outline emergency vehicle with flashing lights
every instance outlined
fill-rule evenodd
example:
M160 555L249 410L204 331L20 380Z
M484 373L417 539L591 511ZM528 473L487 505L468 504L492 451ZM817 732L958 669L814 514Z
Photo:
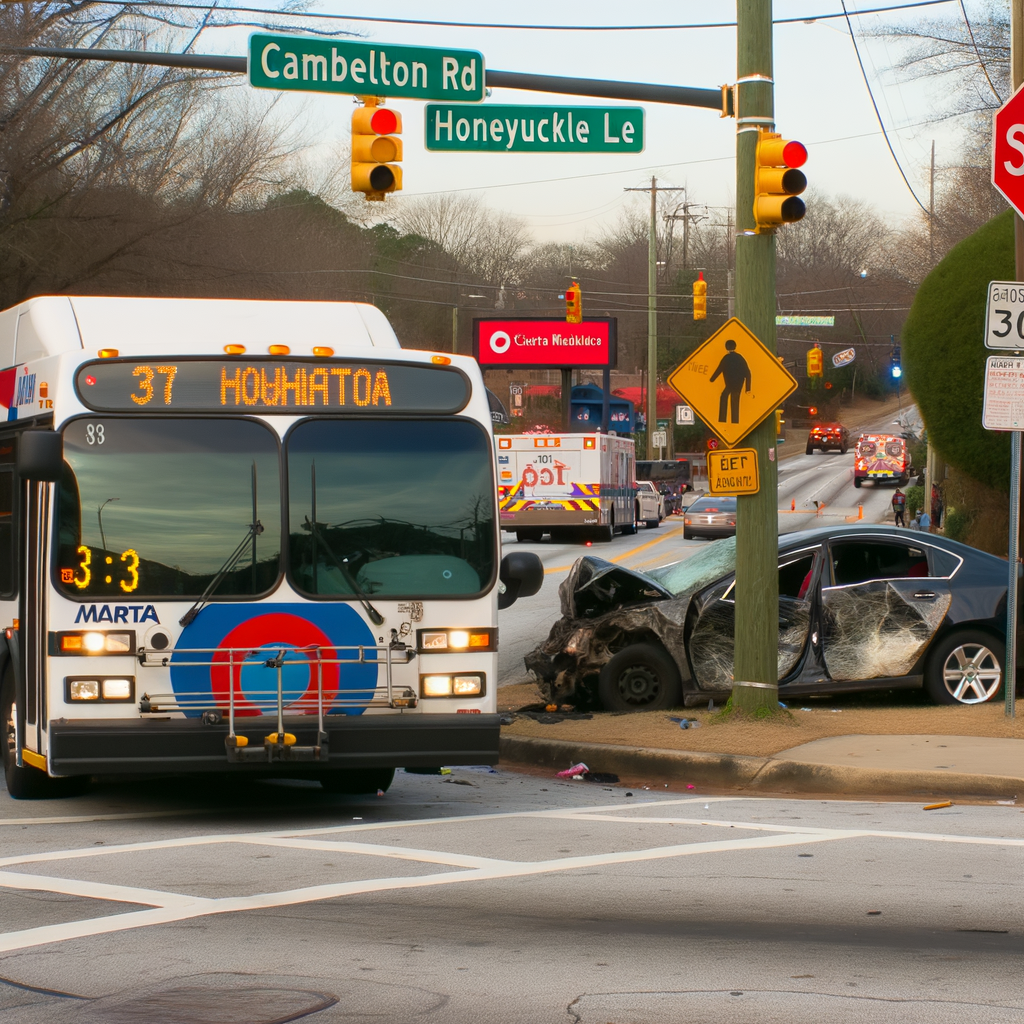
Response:
M184 772L248 773L315 779L333 793L386 791L397 768L497 762L499 729L496 700L498 608L536 592L544 578L540 560L528 551L500 560L490 409L479 369L473 358L403 350L382 311L366 304L61 296L35 298L0 314L0 615L0 713L6 786L15 798L66 792L88 775Z
M540 541L546 533L555 541L611 540L614 533L636 533L636 506L635 447L632 439L601 433L550 433L544 434L500 435L495 437L500 524L502 530L515 533L519 542Z
M865 480L880 482L894 482L901 486L908 485L912 473L911 454L905 438L896 435L874 434L866 434L859 437L856 445L854 469L854 486L859 488Z
M850 441L848 429L840 423L830 423L826 424L817 424L810 430L806 445L806 454L812 454L816 448L824 452L830 450L838 450L844 455L848 450Z

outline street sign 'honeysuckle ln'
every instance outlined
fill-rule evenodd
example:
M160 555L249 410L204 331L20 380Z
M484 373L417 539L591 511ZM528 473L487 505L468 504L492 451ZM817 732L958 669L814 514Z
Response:
M638 153L644 149L644 110L640 107L500 105L492 104L469 108L460 104L429 104L426 109L425 128L427 149L435 151L482 152L619 152Z
M253 33L249 38L248 73L250 85L257 88L431 100L457 100L464 103L481 101L484 97L484 57L479 51L342 41L282 34Z

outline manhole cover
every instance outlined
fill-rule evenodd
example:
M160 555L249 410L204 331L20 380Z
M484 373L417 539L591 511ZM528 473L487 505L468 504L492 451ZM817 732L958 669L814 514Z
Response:
M75 1020L84 1024L285 1024L325 1009L339 1002L337 997L327 993L290 988L241 986L237 977L232 985L217 987L176 986L153 990L132 996L98 1000L85 1009Z

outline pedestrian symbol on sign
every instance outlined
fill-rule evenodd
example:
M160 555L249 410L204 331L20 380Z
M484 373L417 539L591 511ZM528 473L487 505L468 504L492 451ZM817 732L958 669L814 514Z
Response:
M720 375L724 381L724 387L720 399L718 420L721 424L727 422L727 405L731 414L731 423L740 423L739 407L741 391L745 384L745 390L749 393L751 389L751 373L746 360L736 351L737 345L736 340L730 339L725 342L726 352L710 379L713 383Z
M774 412L796 388L797 382L768 348L736 318L732 318L669 374L668 383L684 398L695 414L707 424L729 448L735 446L763 420Z

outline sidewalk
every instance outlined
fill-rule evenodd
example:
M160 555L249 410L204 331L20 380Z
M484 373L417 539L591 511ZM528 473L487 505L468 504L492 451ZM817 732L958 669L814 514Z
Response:
M838 796L865 796L948 799L952 796L1024 801L1024 718L1006 720L1001 703L972 707L926 705L918 695L874 697L813 698L767 722L728 718L712 711L691 709L623 715L512 714L510 723L502 727L501 756L504 761L536 766L555 772L582 761L594 772L615 772L630 784L693 785L705 790ZM501 691L501 711L523 705L531 688L516 686ZM698 726L681 729L678 720L684 717Z

